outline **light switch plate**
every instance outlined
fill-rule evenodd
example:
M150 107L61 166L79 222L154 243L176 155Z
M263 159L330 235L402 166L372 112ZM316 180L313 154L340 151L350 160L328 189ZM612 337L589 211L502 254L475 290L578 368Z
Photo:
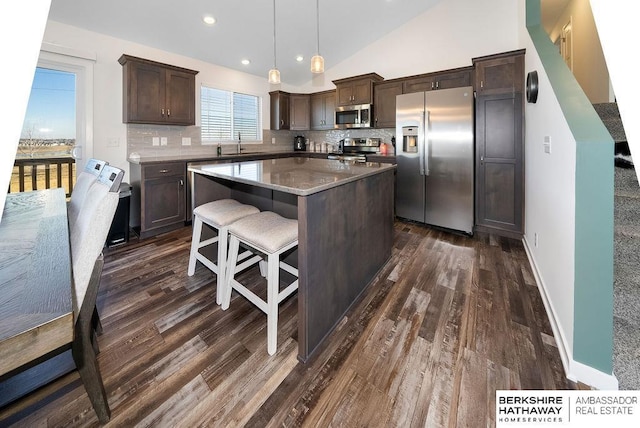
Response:
M160 138L158 137L152 137L152 145L155 146L159 146L160 144Z
M543 148L544 146L544 152L548 154L552 153L551 152L551 140L550 136L545 136L544 139Z
M191 144L191 138L189 137L182 137L182 145L185 146L190 146Z
M162 137L161 136L160 141L161 146L166 146L167 144L167 137Z

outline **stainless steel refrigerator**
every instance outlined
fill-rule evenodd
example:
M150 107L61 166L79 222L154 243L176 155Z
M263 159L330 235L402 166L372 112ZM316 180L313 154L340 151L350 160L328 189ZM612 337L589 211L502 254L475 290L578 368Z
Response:
M396 146L397 168L396 193L396 216L428 224L472 234L474 221L474 156L473 87L462 87L398 95L396 101Z

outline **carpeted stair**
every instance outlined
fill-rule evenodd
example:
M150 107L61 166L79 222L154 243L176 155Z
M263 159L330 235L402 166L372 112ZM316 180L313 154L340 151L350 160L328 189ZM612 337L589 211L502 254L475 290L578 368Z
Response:
M614 160L616 166L624 168L633 168L633 163L625 132L618 108L617 103L613 102L614 103L604 103L592 104L595 110L601 119L603 123L611 135L615 143L615 155Z
M620 389L631 390L640 390L640 230L640 189L635 170L631 168L615 167L614 220L615 229L614 240L614 374L618 378Z

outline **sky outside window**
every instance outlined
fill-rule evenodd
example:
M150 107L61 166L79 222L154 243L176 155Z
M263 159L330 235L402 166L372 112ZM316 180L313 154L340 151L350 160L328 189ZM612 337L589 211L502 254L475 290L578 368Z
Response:
M75 139L76 129L76 97L75 93L76 77L74 73L37 67L21 135L21 139L41 139L45 140L54 139Z

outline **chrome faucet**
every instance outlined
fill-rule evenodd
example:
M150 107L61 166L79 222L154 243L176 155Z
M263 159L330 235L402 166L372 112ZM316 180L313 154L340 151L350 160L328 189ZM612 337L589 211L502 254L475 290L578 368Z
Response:
M238 132L238 141L237 150L237 154L241 154L242 150L241 145L241 134L242 133Z

